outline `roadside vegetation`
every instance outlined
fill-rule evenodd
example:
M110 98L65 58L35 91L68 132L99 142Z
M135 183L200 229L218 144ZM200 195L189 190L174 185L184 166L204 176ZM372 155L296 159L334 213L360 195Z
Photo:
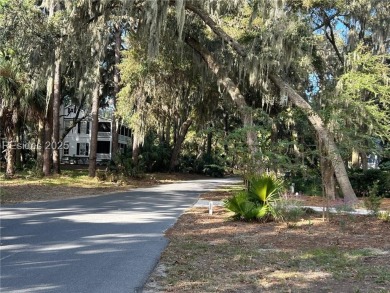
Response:
M315 292L358 292L387 293L390 286L390 223L373 216L352 215L341 212L330 214L326 217L321 213L314 213L309 210L302 210L298 217L292 220L264 221L238 221L234 213L222 207L215 207L213 215L209 215L207 208L193 208L180 217L177 223L167 233L170 242L145 287L145 292ZM238 191L236 186L234 190L223 190L206 194L202 197L209 200L230 199ZM326 201L320 197L304 197L292 199L303 205L325 206ZM384 200L381 209L390 212L390 200Z

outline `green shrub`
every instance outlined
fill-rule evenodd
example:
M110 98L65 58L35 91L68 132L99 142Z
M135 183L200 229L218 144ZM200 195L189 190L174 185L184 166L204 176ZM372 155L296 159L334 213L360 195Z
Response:
M385 222L386 222L390 223L390 211L381 211L383 212L378 212L377 216L378 218L379 219Z
M224 167L218 165L212 164L210 165L205 165L205 168L203 169L203 173L206 175L214 177L223 177L225 172L225 171Z
M235 213L234 218L239 219L249 220L262 219L275 218L276 214L274 207L276 201L280 196L283 187L282 181L275 178L275 177L267 175L263 175L261 176L254 176L249 179L249 189L246 191L241 191L231 198L225 200L224 205L226 208Z
M318 172L312 171L308 171L304 173L300 171L299 171L289 175L291 176L288 181L288 186L291 186L291 184L294 184L295 190L295 192L300 192L307 195L322 195L322 181L321 176Z
M390 171L390 159L387 158L387 159L382 160L382 161L379 165L380 170L386 171Z
M26 163L24 166L24 170L26 170L29 175L36 178L40 178L44 177L44 174L42 168L35 159L30 158Z
M96 175L99 180L104 181L116 182L120 180L125 180L130 177L135 178L139 178L143 176L144 169L143 168L142 162L135 166L132 160L131 152L127 151L117 154L113 160L107 160L99 164L106 166L105 170L98 170Z
M274 207L276 218L278 220L282 221L287 222L288 226L294 226L302 217L306 212L305 211L301 206L301 204L298 200L284 199L280 198L280 199L276 201Z
M170 162L172 150L170 146L166 142L161 142L157 135L153 132L149 132L145 138L144 144L141 149L139 160L143 170L147 172L159 172L168 170Z
M374 182L374 183L370 188L369 186L368 196L365 196L364 199L364 206L365 206L367 210L371 211L371 213L375 215L378 214L381 203L382 198L377 195L378 193L379 185L378 187L378 182Z
M374 182L378 182L378 186L377 195L381 197L386 197L390 198L390 171L383 170L379 169L370 169L366 171L360 170L349 170L349 176L351 184L357 196L361 197L369 195L369 188L372 188Z
M226 171L225 168L225 163L223 159L218 157L211 157L206 155L206 154L198 158L194 155L185 155L180 158L179 165L179 169L181 172L202 174L214 177L223 177Z
M224 201L224 206L231 211L236 214L232 217L238 220L244 219L248 221L263 217L266 213L266 206L259 206L249 200L248 193L244 191L241 191L234 196Z

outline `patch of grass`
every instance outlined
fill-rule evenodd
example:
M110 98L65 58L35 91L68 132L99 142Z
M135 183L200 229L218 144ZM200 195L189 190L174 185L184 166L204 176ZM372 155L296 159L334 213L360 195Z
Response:
M377 215L378 219L383 220L381 221L386 222L390 223L390 211L379 211Z
M223 244L211 246L204 242L196 240L195 238L182 240L176 237L168 248L169 252L164 254L164 261L168 259L172 266L168 266L167 277L163 282L167 291L174 290L201 292L211 292L216 289L212 284L220 284L220 288L230 289L239 284L240 291L249 286L255 290L265 290L265 284L273 284L268 292L282 292L291 288L299 289L299 286L290 282L306 283L310 288L311 284L310 278L316 279L318 277L320 281L327 276L339 283L352 278L362 282L370 281L379 285L390 285L390 267L380 265L374 266L363 264L366 258L378 256L374 252L368 249L356 249L348 251L335 247L314 249L303 251L256 250L246 243L234 244ZM285 280L292 280L286 284ZM182 260L179 256L185 256Z

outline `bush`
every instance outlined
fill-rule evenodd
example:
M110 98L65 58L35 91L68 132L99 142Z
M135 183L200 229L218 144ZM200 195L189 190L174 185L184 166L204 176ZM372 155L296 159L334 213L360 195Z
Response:
M219 178L224 176L225 172L225 171L224 167L218 165L212 164L210 165L205 165L205 168L203 169L203 173L206 175L214 177L218 177Z
M390 211L382 211L377 214L378 219L382 220L382 221L390 223Z
M305 215L305 210L301 207L301 203L299 201L295 200L287 199L282 199L282 198L278 200L274 206L275 213L276 217L276 219L282 221L287 222L288 226L291 227L295 226L298 221L300 220L303 215Z
M206 155L202 156L198 158L194 155L186 155L182 157L181 156L179 166L179 170L186 173L193 173L202 174L214 177L223 177L225 173L224 161L220 158L214 157L210 157Z
M378 182L375 182L369 189L368 196L364 197L364 206L365 206L367 210L371 211L372 214L376 215L378 214L381 203L382 198L377 195L379 187L378 186Z
M390 198L390 171L383 170L379 169L370 169L366 171L360 170L349 170L349 176L351 184L357 196L362 197L369 195L369 189L373 187L374 182L378 182L378 186L377 195L381 197L386 197Z
M310 172L303 174L303 172L297 172L293 174L292 174L288 181L288 187L289 185L290 187L293 182L295 188L295 192L300 192L307 195L322 195L322 180L320 174L316 172Z
M390 159L386 158L388 159L383 159L379 165L380 170L386 171L390 171Z
M135 178L139 178L143 176L144 169L142 164L134 165L132 161L131 152L118 153L113 160L106 160L99 163L107 168L103 170L98 170L96 175L99 180L104 181L116 182L120 180L126 180L130 177Z
M235 213L234 218L246 220L265 219L276 218L274 207L276 201L280 196L283 184L281 180L279 180L272 176L266 175L256 176L249 178L249 189L246 191L242 191L231 198L225 200L224 205L226 208Z
M31 158L26 162L26 163L24 166L24 170L26 170L29 175L33 177L40 178L44 177L44 174L42 168L35 159Z
M248 221L263 217L266 212L265 207L259 206L249 200L248 193L244 191L241 191L229 199L225 200L224 205L226 208L235 213L233 218L237 220L246 220Z
M169 169L170 162L172 150L166 143L160 143L159 139L155 133L151 132L146 136L144 144L141 149L140 158L139 158L142 165L144 166L144 170L148 172L156 172L165 171Z

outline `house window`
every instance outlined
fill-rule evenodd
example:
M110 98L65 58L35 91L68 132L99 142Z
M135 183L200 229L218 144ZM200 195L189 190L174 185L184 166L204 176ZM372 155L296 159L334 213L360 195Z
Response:
M98 132L110 132L111 130L110 122L99 122L98 125Z
M72 127L73 123L73 120L68 119L64 119L64 131L69 128ZM69 131L72 132L72 130Z
M125 144L121 144L120 142L119 146L121 153L125 153L127 149L127 145Z
M63 145L64 146L63 149L63 155L69 155L69 142L64 142Z
M89 152L89 144L87 143L77 143L77 155L84 156L88 156Z
M110 152L110 141L98 141L97 144L97 153L109 154Z
M81 121L78 125L78 133L81 134L89 134L89 122L85 121Z

